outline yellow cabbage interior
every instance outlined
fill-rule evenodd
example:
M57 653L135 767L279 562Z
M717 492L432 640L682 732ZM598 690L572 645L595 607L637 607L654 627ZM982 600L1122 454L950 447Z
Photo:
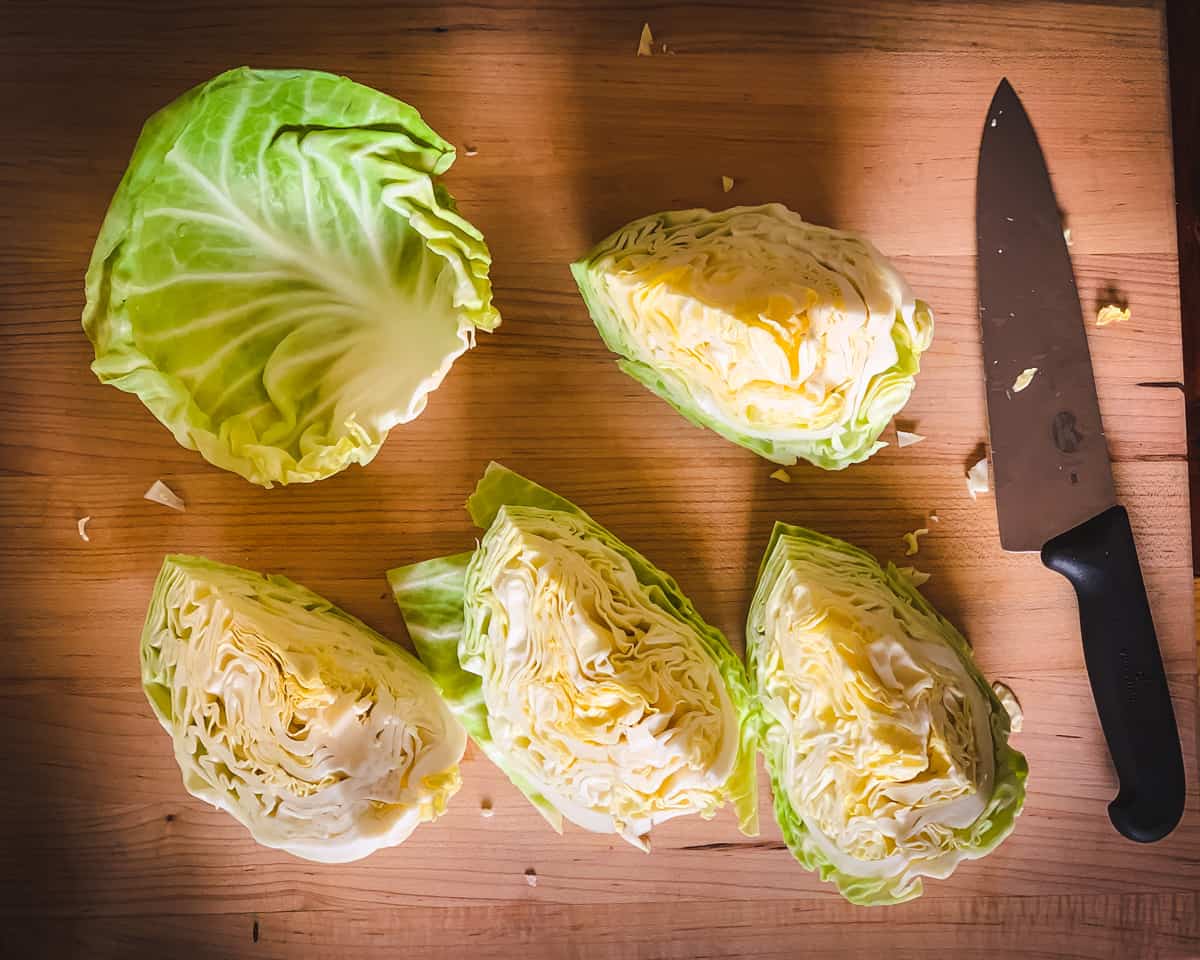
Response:
M791 804L826 857L846 874L867 877L901 877L906 884L919 876L946 877L963 857L954 842L954 830L975 822L991 796L994 761L986 702L952 651L918 614L877 588L850 589L826 580L817 566L793 559L774 585L767 600L757 679L764 707L773 721L768 736L784 758L784 783Z
M566 818L589 831L614 834L647 851L651 826L684 813L711 815L724 800L723 789L737 757L739 721L718 669L692 627L651 603L628 560L577 517L555 511L505 506L480 545L481 585L468 602L468 646L459 653L463 668L481 676L491 735L519 774L537 786Z
M193 570L177 569L167 586L162 617L143 651L148 675L160 679L146 686L163 724L171 734L188 792L236 816L260 843L315 861L346 862L405 840L419 823L436 818L460 786L459 765L467 734L449 712L429 677L381 638L302 588L252 575L230 575L214 565Z
M670 237L650 237L634 254L614 255L598 264L602 271L598 283L623 322L636 358L681 380L706 414L735 425L746 434L784 441L835 438L856 418L872 378L894 366L898 358L891 331L899 319L917 333L914 297L902 278L876 249L860 237L811 224L777 204L716 215L691 227L676 227Z

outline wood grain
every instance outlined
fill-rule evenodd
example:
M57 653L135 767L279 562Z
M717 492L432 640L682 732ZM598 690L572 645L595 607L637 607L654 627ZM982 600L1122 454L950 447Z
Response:
M1200 955L1200 807L1196 791L1196 695L1183 393L1143 384L1180 381L1182 371L1162 18L1155 3L867 3L519 4L174 4L110 2L7 4L0 43L0 587L3 614L0 952L7 956L506 957L890 956L1189 957ZM1031 794L1013 838L899 909L857 910L795 865L780 845L763 777L763 837L747 842L730 818L674 820L656 831L652 856L572 828L560 839L475 750L448 816L398 848L345 867L320 867L256 847L232 820L189 798L137 682L137 634L162 553L182 549L299 579L398 639L404 631L381 574L390 566L470 546L474 533L461 501L492 457L572 497L677 577L702 610L738 644L756 565L774 519L803 522L899 560L903 535L935 510L940 518L916 561L933 575L926 593L972 637L983 670L1012 684L1025 706ZM144 117L189 86L238 63L335 69L414 103L445 137L477 147L446 178L462 209L488 236L504 326L460 362L419 421L395 431L374 464L312 486L262 491L180 449L135 399L96 383L79 323L83 275L97 228ZM1134 319L1089 335L1119 493L1131 511L1193 779L1185 822L1167 841L1142 849L1122 840L1106 822L1115 787L1086 681L1070 588L1032 558L999 551L993 502L968 499L962 473L986 435L972 256L974 167L983 111L1000 75L1008 74L1033 114L1069 224L1086 313L1110 284L1128 296ZM937 310L938 332L904 419L930 438L837 475L801 467L790 486L768 479L772 467L684 422L616 370L589 322L564 265L628 218L665 207L782 201L812 219L867 232ZM160 476L189 502L179 515L140 499ZM676 55L634 57L643 19ZM79 540L74 521L87 513L91 543ZM485 795L497 816L478 816Z

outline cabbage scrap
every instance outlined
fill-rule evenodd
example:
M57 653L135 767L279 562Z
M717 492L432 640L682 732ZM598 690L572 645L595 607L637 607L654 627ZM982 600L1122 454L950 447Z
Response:
M101 381L138 396L181 445L259 485L314 481L374 458L390 429L417 417L458 356L474 345L476 329L493 330L501 321L491 302L490 255L480 232L457 213L453 200L435 178L452 165L455 150L423 122L415 109L377 91L325 72L239 69L229 71L183 95L148 120L107 213L87 273L83 326L95 349L94 372Z
M142 682L152 709L171 739L187 792L231 814L248 829L257 842L309 860L332 863L355 860L406 839L420 823L437 818L460 787L459 764L467 735L442 701L427 671L407 652L309 590L280 576L268 576L199 558L168 555L159 573L141 641Z
M968 492L972 499L977 499L979 494L987 494L990 490L990 469L988 457L984 456L975 463L966 473L966 484Z
M929 534L929 529L925 527L921 527L909 532L904 533L902 538L906 545L905 556L912 556L918 553L920 548L919 543L919 538Z
M786 467L801 459L834 471L866 459L883 446L878 438L912 393L921 355L931 344L934 320L927 304L915 298L900 274L870 243L856 235L809 224L779 203L714 212L697 209L654 214L627 224L571 266L592 318L608 348L622 357L618 366L693 422Z
M1097 311L1096 327L1105 327L1117 323L1127 322L1131 317L1130 309L1114 303L1103 304Z
M477 550L391 570L387 577L419 654L472 738L559 832L564 818L587 830L617 835L646 851L652 826L694 812L709 818L725 803L732 803L744 833L756 834L755 726L744 668L721 633L702 619L675 581L567 500L498 465L491 464L468 502L469 515L484 532Z
M799 527L777 524L762 565L747 624L747 657L751 684L761 707L763 749L772 780L776 816L790 850L803 865L834 884L849 901L866 905L899 903L922 894L922 877L947 878L961 861L985 856L1009 834L1025 800L1026 758L1008 746L1010 716L975 665L965 639L920 595L910 576L848 544Z
M176 493L161 480L156 480L143 495L143 499L154 502L180 512L186 512L186 504Z
M1032 382L1038 371L1038 367L1027 367L1016 378L1011 387L1012 393L1019 393L1026 389Z

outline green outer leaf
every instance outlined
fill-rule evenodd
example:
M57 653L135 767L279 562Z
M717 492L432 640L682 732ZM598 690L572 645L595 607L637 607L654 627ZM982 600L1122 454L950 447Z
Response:
M186 93L148 120L109 208L88 267L83 325L97 352L93 370L101 381L135 394L184 446L260 485L316 480L374 457L391 426L415 417L476 329L492 330L499 324L488 279L490 256L479 232L458 214L448 193L431 179L451 165L455 151L406 104L348 79L316 71L251 70L233 69ZM407 327L397 326L414 310L423 313Z
M916 299L915 318L923 334L919 343L898 314L891 335L899 357L895 366L873 378L857 420L835 440L823 439L790 442L753 435L737 428L734 424L706 413L693 398L686 383L674 373L660 370L638 359L638 348L628 334L627 325L594 283L593 269L597 261L631 234L641 235L655 229L665 230L700 219L727 220L734 213L779 206L768 205L757 208L738 207L714 213L705 209L670 211L634 220L596 244L587 254L569 266L591 317L607 348L621 357L618 368L665 401L695 426L706 428L772 462L787 466L801 458L826 470L840 470L852 464L864 461L884 446L878 439L896 413L904 407L913 391L921 353L928 348L932 338L933 318L927 303Z
M590 516L570 501L494 461L489 463L475 489L466 502L467 510L473 521L480 529L488 529L503 506L527 506L564 512L589 520ZM609 540L617 540L610 533L603 531Z
M474 553L466 552L389 570L387 578L420 659L433 677L451 711L492 762L502 770L558 832L562 833L562 815L536 787L511 769L491 737L480 677L461 668L458 658L458 644L464 628L465 579L467 567Z
M1025 756L1007 744L1011 724L1006 710L974 662L967 639L947 621L891 562L883 569L872 555L846 542L802 527L776 522L760 567L756 589L747 618L747 662L749 682L757 697L758 658L763 627L762 618L767 597L785 562L781 542L786 538L808 545L835 550L862 565L865 573L902 602L933 621L990 707L990 723L995 751L995 776L990 803L971 826L956 832L968 860L988 855L1013 829L1024 802L1028 765ZM768 746L768 735L776 721L760 707L759 714L762 731L760 745L771 777L775 815L790 851L803 866L818 873L823 881L834 882L846 900L865 906L895 904L921 896L922 886L920 879L906 890L899 890L895 879L858 877L841 872L812 841L807 826L792 807L782 780L785 760Z
M755 760L758 731L753 698L743 665L719 630L705 622L674 580L568 500L494 462L490 464L467 503L472 520L483 529L489 527L503 506L525 506L568 513L587 521L590 533L627 558L651 601L673 617L692 627L717 665L741 721L739 754L726 788L743 833L758 834L757 786ZM464 614L466 571L474 552L432 560L388 571L389 582L420 656L430 670L455 714L487 755L561 832L561 814L530 784L514 774L493 745L483 704L481 678L461 668L458 659L458 646L465 624Z

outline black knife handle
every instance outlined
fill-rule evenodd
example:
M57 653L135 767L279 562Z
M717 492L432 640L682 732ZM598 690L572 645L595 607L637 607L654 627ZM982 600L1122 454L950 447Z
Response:
M1166 679L1128 517L1124 507L1115 506L1046 543L1041 554L1044 565L1068 578L1077 594L1085 661L1101 724L1119 780L1119 794L1108 806L1111 822L1122 835L1139 842L1153 842L1166 836L1179 823L1185 804L1185 780L1180 742Z

